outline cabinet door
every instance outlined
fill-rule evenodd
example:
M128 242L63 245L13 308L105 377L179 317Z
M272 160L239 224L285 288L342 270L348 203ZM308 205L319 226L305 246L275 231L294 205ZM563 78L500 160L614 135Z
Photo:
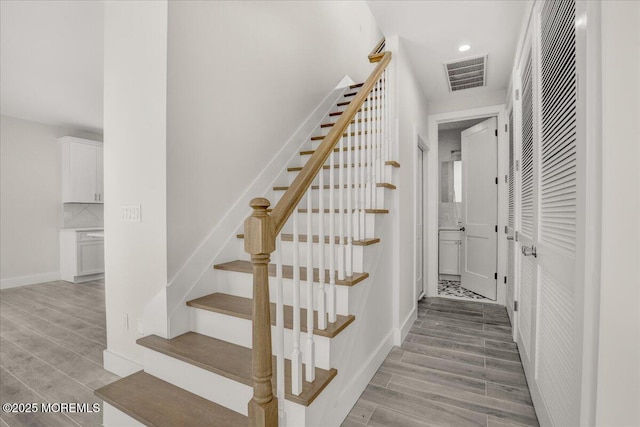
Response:
M103 155L103 147L97 147L96 150L96 191L98 195L98 201L103 204L104 201L104 178Z
M96 180L96 147L91 145L78 143L71 143L69 153L70 158L69 161L70 174L69 178L70 192L69 196L70 200L64 200L70 202L94 203L97 201Z
M458 275L460 274L459 267L459 257L460 241L450 240L441 240L439 244L439 274L445 274Z
M89 241L87 242L78 242L77 261L77 275L79 276L91 274L104 273L104 241Z

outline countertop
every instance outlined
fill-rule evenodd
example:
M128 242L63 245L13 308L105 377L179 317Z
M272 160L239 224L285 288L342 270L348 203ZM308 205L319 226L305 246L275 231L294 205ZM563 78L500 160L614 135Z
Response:
M93 231L104 231L104 227L84 227L80 228L59 228L58 230L61 232L72 232Z

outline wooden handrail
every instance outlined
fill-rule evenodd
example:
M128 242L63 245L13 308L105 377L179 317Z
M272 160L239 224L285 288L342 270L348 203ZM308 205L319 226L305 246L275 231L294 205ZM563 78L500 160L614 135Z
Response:
M319 173L347 128L359 110L391 60L392 52L383 52L380 57L370 58L370 62L378 62L378 64L341 116L307 162L274 208L271 214L275 227L274 239L283 227L310 186L318 173Z
M316 177L323 169L324 164L332 153L348 127L381 77L391 58L391 52L378 52L384 48L384 38L376 47L373 54L369 56L369 61L378 64L318 148L304 166L271 213L267 212L270 202L264 198L253 199L250 204L253 209L252 215L247 218L244 223L245 237L245 251L250 254L253 271L252 373L253 381L253 398L248 404L248 417L250 426L261 427L272 427L278 425L278 407L277 398L273 395L271 383L272 373L271 325L270 314L269 279L268 267L271 253L276 250L276 237L281 230Z

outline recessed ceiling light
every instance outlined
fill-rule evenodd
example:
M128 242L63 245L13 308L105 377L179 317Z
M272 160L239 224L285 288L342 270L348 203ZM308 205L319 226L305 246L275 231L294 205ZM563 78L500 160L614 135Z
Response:
M464 52L469 50L470 49L470 45L466 44L462 44L464 45L459 46L458 50L461 52Z

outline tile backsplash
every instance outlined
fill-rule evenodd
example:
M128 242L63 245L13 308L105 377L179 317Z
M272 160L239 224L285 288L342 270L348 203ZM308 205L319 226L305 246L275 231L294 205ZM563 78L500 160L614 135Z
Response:
M87 204L65 203L63 205L63 228L104 227L104 217L103 215L104 209L102 204Z
M453 227L458 226L458 222L461 217L461 203L453 202L451 203L441 202L439 206L440 206L439 219L439 227Z

